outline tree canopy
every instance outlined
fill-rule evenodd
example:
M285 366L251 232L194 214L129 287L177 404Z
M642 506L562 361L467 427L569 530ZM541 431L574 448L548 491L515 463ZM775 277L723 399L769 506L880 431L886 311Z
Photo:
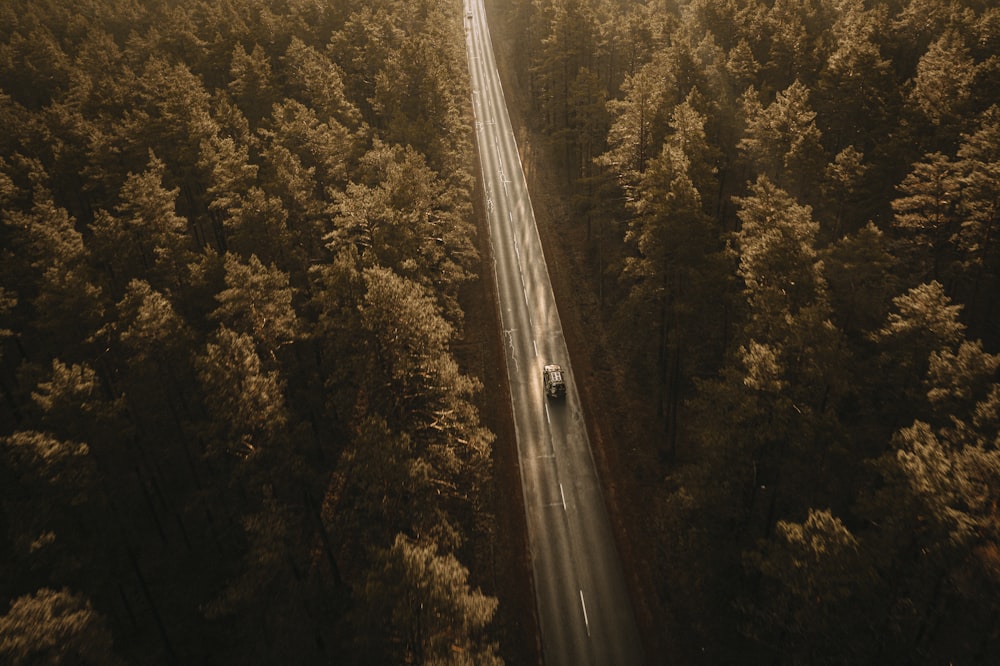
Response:
M0 7L0 312L0 613L0 661L7 663L362 663L373 644L385 655L429 663L456 659L457 649L477 663L501 663L494 619L498 601L478 587L491 580L481 553L490 532L491 432L480 422L481 382L461 369L452 348L463 332L462 287L477 279L471 108L461 2L278 0L86 0L69 4L15 0ZM361 610L393 605L396 598L434 601L422 611L367 614Z
M573 283L592 290L600 321L631 380L621 394L630 429L615 445L648 456L628 467L638 504L633 536L650 554L665 629L689 637L696 662L700 646L719 645L714 661L773 661L777 663L980 662L996 659L1000 645L994 614L993 521L977 512L1000 496L991 476L997 442L990 429L1000 336L996 201L998 74L997 9L977 0L677 0L519 0L504 16L518 42L509 56L528 91L535 134L568 184L563 196L573 213L555 221L564 252L582 255ZM583 115L601 123L602 135L577 120ZM591 112L594 99L606 99L601 115Z

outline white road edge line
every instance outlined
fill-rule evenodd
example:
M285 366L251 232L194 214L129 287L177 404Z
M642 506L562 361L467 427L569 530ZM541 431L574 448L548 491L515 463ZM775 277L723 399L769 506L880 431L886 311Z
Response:
M561 499L564 510L565 511L567 510L565 497L562 483L561 482L559 483ZM581 589L581 593L582 595L582 591Z
M588 619L586 606L582 589L579 590L581 604L583 611L585 623L586 628L588 637L592 636L591 635L589 625L589 619Z

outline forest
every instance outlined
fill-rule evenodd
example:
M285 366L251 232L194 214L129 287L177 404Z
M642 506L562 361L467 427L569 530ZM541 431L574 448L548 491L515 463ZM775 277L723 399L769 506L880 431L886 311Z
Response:
M985 664L1000 661L1000 143L1000 7L986 0L513 0L491 3L519 44L510 50L513 76L527 88L528 123L551 153L568 213L556 222L562 236L582 246L582 283L600 297L599 327L613 340L606 357L620 357L629 378L626 398L637 425L630 473L638 498L629 531L653 565L649 587L661 620L653 632L682 645L680 663L862 664L867 663Z
M0 661L7 663L212 663L499 664L507 653L497 590L490 587L495 435L483 423L483 381L463 368L455 351L466 325L462 294L482 270L474 211L476 165L461 0L7 0L0 4L0 460ZM645 585L666 652L678 663L995 663L1000 656L1000 7L987 0L490 0L489 10L518 42L506 45L530 103L529 125L547 143L570 214L557 224L584 249L582 289L600 295L596 321L631 380L621 398L635 416L626 484L636 492L625 529L653 573Z
M490 496L494 434L480 421L481 381L461 368L452 349L465 325L460 293L480 271L472 202L476 178L461 0L6 0L0 4L0 414L0 661L6 664L116 664L503 663L494 622L498 598L482 590L494 520Z

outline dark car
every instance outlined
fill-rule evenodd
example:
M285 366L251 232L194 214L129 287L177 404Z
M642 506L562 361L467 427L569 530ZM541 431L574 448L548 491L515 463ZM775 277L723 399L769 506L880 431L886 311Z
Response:
M566 394L566 387L564 375L562 368L556 364L549 364L544 367L543 376L545 391L546 395L551 398L564 398Z

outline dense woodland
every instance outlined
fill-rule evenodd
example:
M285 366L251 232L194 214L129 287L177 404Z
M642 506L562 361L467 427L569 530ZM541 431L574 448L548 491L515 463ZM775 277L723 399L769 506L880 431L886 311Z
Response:
M656 453L635 465L645 507L642 524L656 573L656 593L679 634L712 663L996 663L1000 658L1000 39L1000 8L989 0L514 0L496 5L521 43L514 51L516 76L529 87L535 127L548 136L574 209L563 225L586 243L591 285L600 293L607 328L618 330L615 351L628 365L631 389L652 416L646 431Z
M496 600L471 581L487 564L491 434L480 422L478 380L460 371L452 347L464 328L459 293L480 267L472 221L474 155L460 2L456 0L7 0L0 4L0 602L0 659L6 663L497 663ZM655 565L652 587L674 630L716 662L990 664L1000 657L1000 9L988 0L499 0L491 3L518 38L516 67L533 100L534 124L549 137L575 208L568 225L589 247L590 278L642 409L654 455L634 462L645 519L637 539Z
M484 496L490 483L492 435L479 421L480 381L461 372L451 348L464 327L458 292L479 269L472 212L475 161L461 0L5 0L0 5L0 556L0 663L121 664L500 663L493 621L498 602L473 583L468 568L483 570L492 517Z

